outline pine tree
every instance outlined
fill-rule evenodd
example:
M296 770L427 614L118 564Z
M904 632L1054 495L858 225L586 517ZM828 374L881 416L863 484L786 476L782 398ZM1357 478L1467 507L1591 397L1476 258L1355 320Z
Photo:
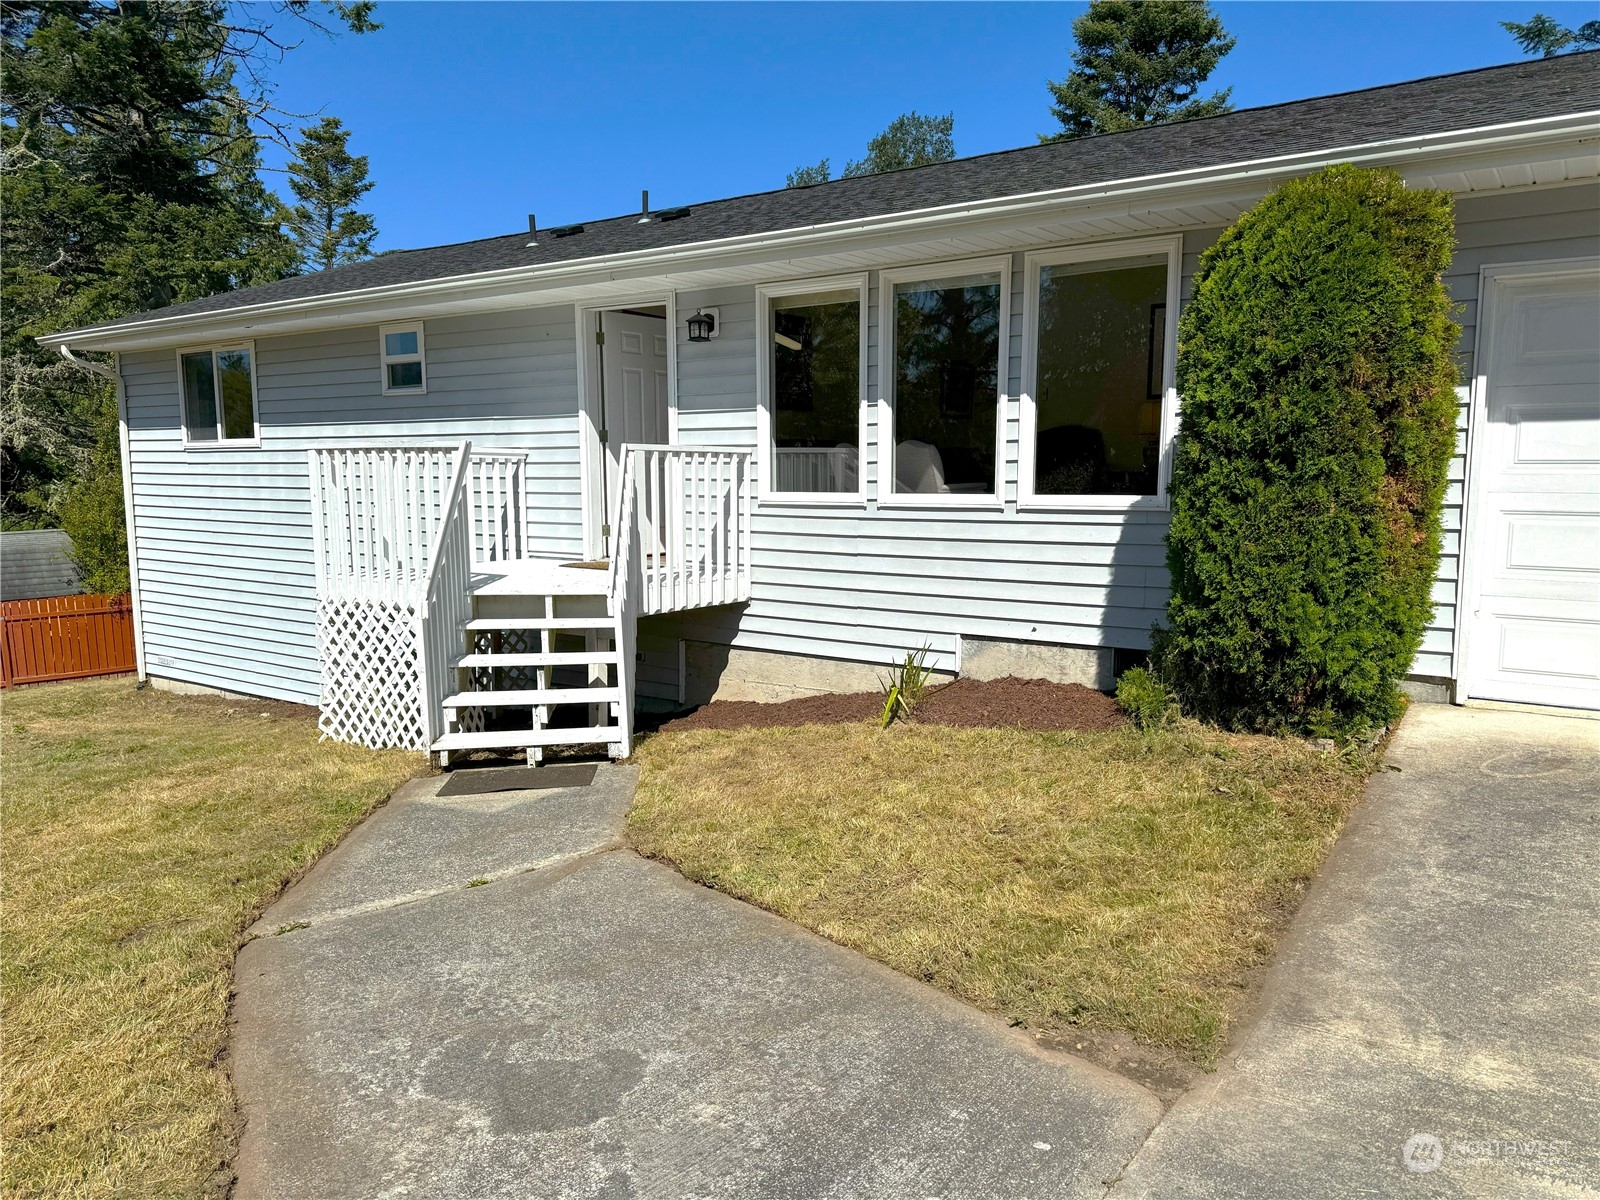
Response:
M1072 27L1077 46L1072 58L1074 67L1063 80L1047 82L1054 101L1051 110L1063 128L1040 138L1044 142L1230 112L1229 88L1201 97L1198 89L1236 43L1204 0L1092 0L1087 11L1075 20Z
M1600 48L1600 20L1589 21L1576 29L1564 27L1546 14L1538 13L1527 22L1501 21L1501 27L1512 34L1525 54L1537 54L1547 58L1568 50L1589 50Z
M305 265L321 270L370 257L377 230L372 216L355 209L363 196L375 185L368 179L368 158L348 153L349 132L337 117L324 117L317 125L306 128L296 147L296 160L289 165L290 187L299 203L284 212L284 220Z
M36 345L36 336L273 279L292 272L296 255L275 219L280 203L260 182L258 151L262 136L285 142L271 96L269 69L282 52L271 21L290 18L331 33L324 16L358 33L376 28L368 1L317 5L291 0L276 8L205 2L96 3L5 0L0 68L5 80L0 118L4 220L0 228L5 303L0 325L4 393L0 411L0 521L6 528L71 523L81 548L114 577L125 557L112 388Z

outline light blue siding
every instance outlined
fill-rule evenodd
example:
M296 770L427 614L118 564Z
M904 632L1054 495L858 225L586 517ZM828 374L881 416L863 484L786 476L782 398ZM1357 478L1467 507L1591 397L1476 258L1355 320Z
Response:
M582 548L574 317L570 305L427 321L427 394L385 397L381 392L377 329L369 326L256 341L260 448L184 450L181 443L175 355L169 351L123 355L144 635L148 668L156 676L314 704L318 692L307 448L343 444L449 444L470 437L475 447L525 447L535 552L576 557Z
M428 395L408 398L381 396L376 329L337 330L257 342L262 448L184 452L179 440L175 357L169 352L124 355L147 659L155 675L309 702L317 693L305 449L316 444L443 443L470 436L476 445L528 447L537 552L576 556L582 552L579 425L573 311L563 306L428 321ZM881 663L927 645L938 668L951 668L960 636L1142 650L1167 600L1163 513L1018 512L1016 500L1025 274L1020 250L1013 257L1001 510L880 508L876 505L757 507L754 524L754 571L750 604L652 619L642 639L641 694L669 698L676 695L676 638L692 638L754 649ZM1462 306L1464 379L1470 368L1480 265L1600 253L1595 221L1600 192L1588 185L1463 198L1457 204L1460 247L1447 281ZM754 446L757 307L753 286L679 292L678 312L716 305L722 314L718 338L692 346L678 327L677 439L686 445ZM1421 676L1449 677L1456 622L1466 431L1464 391L1458 453L1452 464L1435 613L1414 670ZM880 472L880 288L876 271L869 276L869 429L862 470L874 491ZM1184 231L1181 287L1188 296L1200 253L1220 232L1206 227Z

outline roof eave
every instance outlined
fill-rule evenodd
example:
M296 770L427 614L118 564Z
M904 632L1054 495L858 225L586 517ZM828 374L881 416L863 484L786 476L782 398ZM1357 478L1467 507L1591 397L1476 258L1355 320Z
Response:
M65 331L37 338L43 346L106 350L134 349L154 338L166 339L180 332L200 336L221 334L267 317L328 311L400 297L444 296L467 290L516 287L528 292L573 285L617 271L677 270L714 264L720 258L767 249L777 257L796 245L818 247L849 238L921 228L933 229L1125 198L1150 198L1195 187L1252 181L1269 183L1341 162L1373 166L1413 163L1499 146L1553 142L1576 135L1600 136L1600 109L1561 116L1261 158L1186 170L953 204L880 216L789 228L657 249L631 251L557 263L524 266L226 309Z

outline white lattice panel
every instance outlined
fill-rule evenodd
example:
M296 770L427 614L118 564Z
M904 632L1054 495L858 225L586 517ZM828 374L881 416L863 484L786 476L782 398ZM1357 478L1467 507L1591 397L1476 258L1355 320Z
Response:
M376 749L391 748L426 749L421 704L420 670L416 615L412 603L402 600L351 597L319 599L317 629L323 681L318 728L328 737Z

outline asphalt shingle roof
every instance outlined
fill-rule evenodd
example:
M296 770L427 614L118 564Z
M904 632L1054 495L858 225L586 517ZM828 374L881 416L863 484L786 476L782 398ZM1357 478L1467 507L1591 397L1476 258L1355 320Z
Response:
M383 255L365 262L191 301L107 323L103 328L151 319L215 313L249 305L293 301L519 267L558 263L633 251L691 246L696 243L1017 195L1561 115L1593 110L1600 98L1600 51L1572 54L1239 111L1215 117L1008 150L884 174L693 204L684 218L638 224L638 213L585 223L581 233L559 238L542 229L534 248L526 231L493 238Z

